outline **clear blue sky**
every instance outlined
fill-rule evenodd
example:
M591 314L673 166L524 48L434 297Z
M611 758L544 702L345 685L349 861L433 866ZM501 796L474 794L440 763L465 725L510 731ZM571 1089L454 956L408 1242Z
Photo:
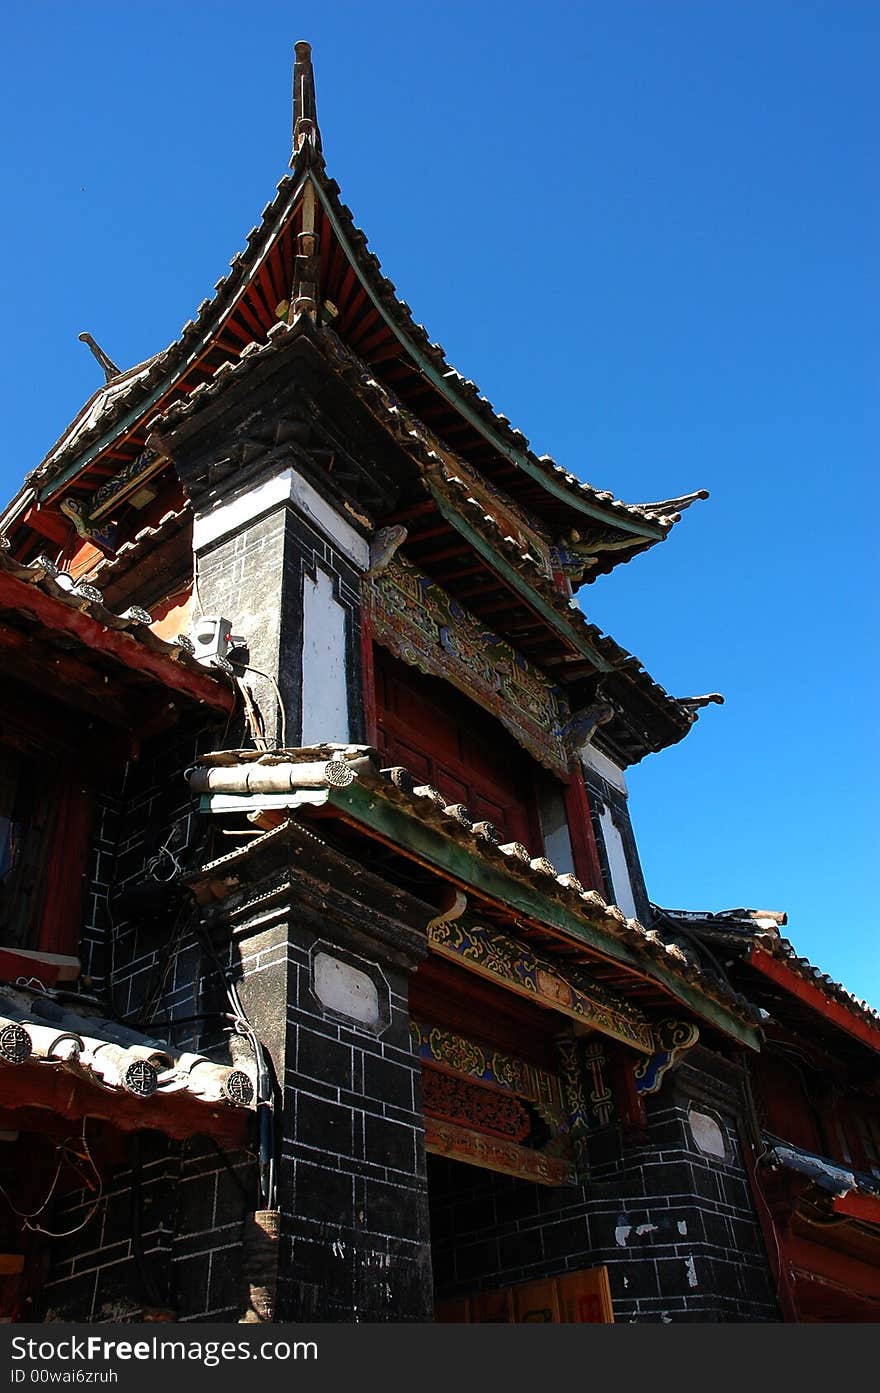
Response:
M100 379L76 333L85 328L124 367L165 346L210 292L285 172L289 153L291 48L300 36L313 42L321 125L329 168L399 291L453 360L530 439L581 476L634 502L707 486L712 498L689 512L668 542L581 592L588 615L637 655L672 693L725 692L727 706L708 709L685 743L647 761L630 775L633 817L652 898L673 908L785 907L797 948L857 993L880 1005L880 963L875 924L877 865L877 668L876 617L878 225L876 155L880 4L850 0L605 0L601 3L285 3L153 3L146 5L43 3L5 8L3 238L2 494L10 495Z

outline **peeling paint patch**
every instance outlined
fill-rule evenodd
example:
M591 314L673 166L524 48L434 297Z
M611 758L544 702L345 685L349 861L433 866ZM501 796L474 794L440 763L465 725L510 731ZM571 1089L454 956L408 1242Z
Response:
M646 1234L658 1231L658 1226L654 1224L645 1223L638 1226L635 1231L637 1236L645 1236Z
M683 1236L687 1234L687 1224L685 1220L679 1220L677 1223L677 1227L679 1234Z
M697 1287L698 1283L694 1260L692 1257L686 1260L685 1264L689 1286L693 1288Z
M615 1229L615 1240L617 1245L621 1247L626 1247L632 1228L630 1225L618 1225Z

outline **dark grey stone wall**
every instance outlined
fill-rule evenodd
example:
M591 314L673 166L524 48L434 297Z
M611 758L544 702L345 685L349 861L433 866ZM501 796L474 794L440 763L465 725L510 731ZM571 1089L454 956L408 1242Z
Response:
M248 888L220 911L232 931L232 951L242 967L241 996L249 1015L272 1051L279 1088L279 1148L278 1203L282 1214L278 1302L279 1320L398 1321L430 1319L432 1309L429 1235L420 1066L409 1035L408 986L410 970L425 948L425 938L375 910L371 914L335 885L330 862L326 881L288 870ZM376 984L380 1015L374 1027L323 1005L316 992L315 957L320 952L362 972ZM270 942L264 927L267 917L275 919Z
M604 1264L608 1265L615 1316L617 1321L775 1321L779 1319L762 1240L742 1162L734 1112L734 1090L719 1089L711 1058L703 1054L700 1070L682 1067L648 1103L648 1127L640 1137L624 1138L615 1128L593 1138L591 1178L585 1185L555 1188L545 1187L431 1157L428 1162L436 1297L456 1296ZM717 1119L725 1136L725 1161L707 1156L696 1147L686 1118L689 1103Z
M591 767L584 765L584 776L588 794L595 838L607 896L613 897L613 886L599 813L599 805L605 804L621 837L638 919L645 924L650 924L653 919L632 825L627 796L614 788Z
M223 1153L204 1137L181 1143L152 1131L129 1135L124 1142L125 1159L102 1169L103 1192L94 1214L95 1192L81 1188L65 1195L44 1218L45 1228L70 1237L46 1238L48 1268L38 1316L99 1322L137 1319L144 1308L171 1310L180 1320L236 1320L244 1308L239 1258L243 1215L258 1205L254 1156L239 1150ZM218 975L191 932L171 933L179 898L162 899L161 882L173 867L161 850L166 844L185 867L197 860L208 825L198 814L183 773L201 750L217 746L221 730L188 727L150 744L99 796L93 834L86 922L81 943L82 985L106 1010L146 1033L171 1040L177 1048L211 1053L228 1063L225 1041L213 1022L188 1019L217 1008ZM142 895L144 884L161 898ZM154 862L158 880L146 873Z
M333 580L334 596L347 612L346 666L349 682L350 733L352 741L363 741L363 700L360 681L360 606L358 573L347 558L288 503L249 523L241 532L206 547L198 560L199 594L204 613L220 613L233 622L235 632L247 640L250 664L277 680L285 704L287 746L297 746L301 733L303 579L321 569ZM250 672L246 680L253 687L270 743L278 737L277 703L269 682Z

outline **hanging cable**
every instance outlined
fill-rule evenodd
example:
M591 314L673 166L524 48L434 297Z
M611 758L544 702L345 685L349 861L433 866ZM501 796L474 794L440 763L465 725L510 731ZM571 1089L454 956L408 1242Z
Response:
M259 1177L261 1207L271 1209L276 1207L275 1109L276 1097L276 1085L266 1053L247 1016L234 982L230 978L228 969L221 960L204 926L197 921L194 925L195 935L221 978L231 1009L232 1022L234 1030L247 1040L254 1057L256 1072L256 1094L260 1133Z
M82 1231L95 1215L103 1198L103 1182L93 1158L86 1137L86 1117L83 1117L81 1140L83 1158L87 1160L98 1192L81 1222L68 1230L61 1232L53 1231L33 1221L46 1211L55 1192L65 1161L74 1168L87 1185L91 1183L71 1158L80 1159L77 1153L71 1153L70 1140L56 1144L59 1155L55 1173L45 1197L37 1209L27 1212L19 1210L4 1188L0 1185L0 1191L14 1213L23 1220L23 1228L54 1238L66 1238Z
M276 700L278 712L278 728L280 739L276 738L275 749L286 749L286 719L283 701L278 683L274 676L256 668L250 664L241 662L233 659L232 662L246 671L251 672L266 681L271 685Z

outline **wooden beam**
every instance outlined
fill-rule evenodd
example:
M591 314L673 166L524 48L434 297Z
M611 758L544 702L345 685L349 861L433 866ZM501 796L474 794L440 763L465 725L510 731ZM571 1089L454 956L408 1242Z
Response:
M165 654L150 649L126 631L109 629L90 615L7 573L0 573L0 611L21 613L35 620L46 628L73 637L86 649L111 657L130 670L140 673L168 689L221 712L234 710L235 698L232 688L205 669L194 671Z
M451 837L415 819L413 815L378 795L376 790L356 782L344 789L328 789L325 802L356 826L365 827L391 847L431 869L438 870L466 891L477 891L512 916L521 915L541 926L549 926L576 945L585 945L606 960L625 964L636 976L662 986L670 995L711 1025L757 1052L760 1048L760 1030L742 1020L700 988L675 974L661 962L652 961L593 924L585 915L577 915L565 905L489 862ZM296 796L291 795L290 806L296 806ZM204 806L210 810L210 799L205 799Z
M880 1197L854 1191L850 1191L843 1195L835 1196L833 1202L834 1212L876 1226L880 1229Z
M83 711L107 725L127 730L131 727L132 713L118 699L118 693L108 679L105 683L101 672L89 667L71 654L49 649L41 654L39 642L19 632L0 627L0 652L7 684L17 680L48 695L55 695L68 707Z
M820 987L806 981L787 964L756 945L749 950L747 958L749 965L830 1022L872 1049L880 1052L880 1027L869 1023L835 999L828 997Z

